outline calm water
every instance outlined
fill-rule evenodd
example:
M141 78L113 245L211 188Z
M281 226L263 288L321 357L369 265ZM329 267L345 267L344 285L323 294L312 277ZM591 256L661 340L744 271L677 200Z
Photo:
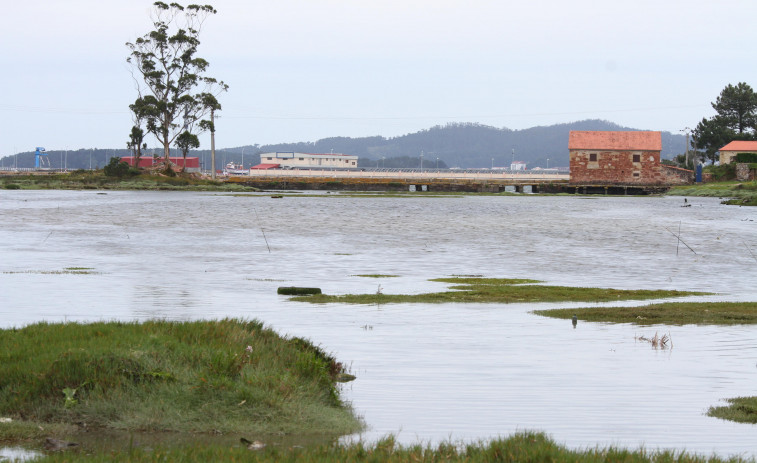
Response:
M526 197L350 198L329 194L305 198L158 192L1 191L0 204L0 327L22 326L36 321L184 319L233 317L258 318L282 334L308 337L351 366L358 379L344 387L344 395L369 425L362 438L372 440L393 432L402 443L481 440L525 430L542 430L570 448L612 444L629 447L671 448L724 455L757 455L757 426L731 423L704 416L707 408L729 397L757 394L757 327L636 326L580 323L575 330L569 322L532 315L533 309L571 305L507 305L491 304L354 306L293 303L276 294L277 286L318 286L328 293L371 292L406 293L444 289L427 279L457 274L538 279L564 285L711 291L719 294L696 300L757 301L757 208L722 207L717 199L689 198L692 207L682 208L683 198ZM674 348L660 351L634 337L670 333ZM94 268L95 275L45 274L71 267ZM393 274L398 278L364 278L359 274ZM696 254L672 236L680 230L681 238Z

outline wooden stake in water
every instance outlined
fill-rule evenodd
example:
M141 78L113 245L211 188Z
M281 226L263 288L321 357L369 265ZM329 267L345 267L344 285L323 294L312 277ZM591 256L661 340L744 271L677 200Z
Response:
M255 211L256 218L258 222L267 247L269 253L271 253L271 250L264 231L258 215L257 212L256 208L253 207L254 213Z

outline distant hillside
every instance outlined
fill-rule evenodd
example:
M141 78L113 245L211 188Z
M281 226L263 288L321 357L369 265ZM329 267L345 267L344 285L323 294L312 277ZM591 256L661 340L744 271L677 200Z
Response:
M384 162L385 167L393 165L407 165L408 160L419 160L422 151L424 166L435 166L437 157L441 166L469 168L506 167L514 160L527 162L527 168L568 166L568 135L570 130L637 130L600 120L586 120L571 123L536 127L520 130L513 130L472 123L452 123L392 138L377 136L356 138L344 137L334 137L308 142L268 145L251 145L216 150L216 169L222 169L227 162L243 163L247 167L259 163L259 153L280 151L316 153L341 153L359 156L364 164L366 159L373 161L363 165L372 165L383 158L399 158L394 162ZM107 164L111 156L130 155L126 149L102 149L94 148L63 151L49 151L44 159L53 168L66 167L70 169L83 168L99 168ZM685 152L685 136L662 131L662 156L669 159ZM34 152L26 152L0 159L0 167L14 166L26 168L34 167ZM191 156L199 156L203 168L209 168L210 160L209 149L191 151ZM160 154L162 150L150 149L145 155Z
M308 142L229 148L224 151L237 153L256 154L263 152L286 151L317 153L344 153L374 160L385 158L404 157L419 158L423 151L424 165L433 166L438 158L450 167L473 168L498 167L508 167L513 160L528 162L528 168L552 166L568 166L568 135L571 130L594 130L598 131L637 130L601 120L585 120L576 122L549 126L541 126L520 130L513 130L472 123L452 123L442 126L437 126L411 134L390 138L376 136L359 138L341 137L326 138L313 142ZM685 136L662 131L662 158L670 158L685 151Z

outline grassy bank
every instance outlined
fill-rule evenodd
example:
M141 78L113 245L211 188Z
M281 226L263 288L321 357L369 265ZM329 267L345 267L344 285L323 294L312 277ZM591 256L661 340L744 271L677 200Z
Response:
M743 302L739 303L725 302L708 302L704 303L682 302L670 302L636 307L597 307L589 308L538 310L533 313L540 315L563 319L570 319L575 315L579 320L595 322L631 323L641 325L661 324L678 325L692 324L705 325L757 324L757 302Z
M149 321L144 323L36 324L20 329L0 330L0 416L12 420L10 425L0 425L0 441L35 436L39 428L63 431L71 428L140 431L168 431L190 433L316 433L334 435L352 432L360 428L360 423L340 400L335 380L344 369L335 359L307 341L299 338L282 338L256 321L223 320L196 322Z
M667 194L678 196L697 196L727 198L726 204L741 205L749 205L753 206L757 205L757 181L747 182L726 181L722 182L715 182L692 185L678 186L672 188Z
M468 463L501 462L575 462L601 463L610 462L654 462L659 463L676 462L680 463L742 461L736 458L728 459L700 456L687 453L639 450L633 451L614 448L597 448L582 450L571 450L559 445L542 433L522 432L508 438L498 439L488 443L479 443L462 446L444 443L434 447L418 445L410 446L398 446L391 437L371 445L362 444L321 446L309 448L289 448L267 447L261 450L249 450L242 444L233 447L205 446L148 450L136 449L118 454L100 455L88 455L84 452L52 455L45 461L56 462L94 462L127 460L133 462L175 461L190 462L225 461L256 462L288 462L319 463L342 462L464 462Z
M190 191L216 191L229 192L256 191L256 189L239 184L234 184L200 178L193 175L179 174L175 176L153 175L145 173L138 175L120 178L105 176L101 170L90 171L86 170L80 170L67 173L55 173L40 175L10 175L0 178L0 189L45 189L76 190L87 189L110 190L167 190Z
M622 290L602 288L586 288L540 285L536 280L518 279L454 277L429 280L452 284L447 291L409 295L395 294L385 294L380 291L369 294L328 295L324 294L291 297L290 300L317 303L386 304L391 303L519 303L576 301L581 302L605 302L623 300L639 300L686 296L700 293L665 290Z

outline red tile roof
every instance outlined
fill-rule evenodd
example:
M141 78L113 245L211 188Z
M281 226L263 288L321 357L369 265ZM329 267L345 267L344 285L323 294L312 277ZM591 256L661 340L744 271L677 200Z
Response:
M748 152L753 151L757 151L757 141L732 141L720 149L720 151L746 151Z
M656 131L570 131L569 138L569 150L577 149L600 150L632 150L661 151L661 133Z
M280 164L257 164L259 165L252 166L251 169L263 170L272 169L280 167Z

